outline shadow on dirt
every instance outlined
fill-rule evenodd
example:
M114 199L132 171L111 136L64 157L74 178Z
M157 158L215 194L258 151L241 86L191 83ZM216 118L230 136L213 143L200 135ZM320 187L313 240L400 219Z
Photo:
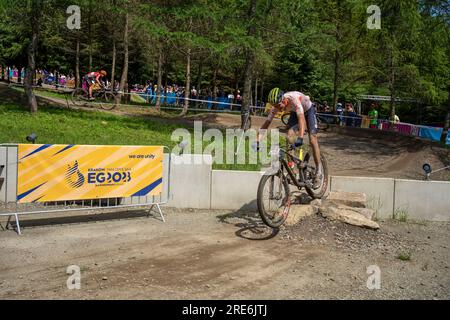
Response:
M149 217L161 221L158 211L140 210L106 212L95 214L82 214L66 216L58 216L38 218L28 216L26 219L20 218L20 226L22 229L26 228L54 226L78 224L92 223L106 221L135 219ZM16 230L17 226L13 215L9 224L5 221L0 224L0 230L4 231L11 230ZM49 213L52 214L57 215L57 213Z
M218 216L218 218L221 223L232 224L239 229L235 233L236 236L244 239L251 240L268 240L273 238L278 235L280 229L274 229L267 226L263 223L256 209L256 200L243 206L239 209L234 212Z

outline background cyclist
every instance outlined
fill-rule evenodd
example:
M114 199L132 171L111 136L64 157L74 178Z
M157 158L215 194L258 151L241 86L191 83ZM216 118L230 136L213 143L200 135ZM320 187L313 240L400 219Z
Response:
M84 79L86 82L88 87L89 97L90 100L94 100L93 96L92 98L92 93L94 85L97 84L101 87L104 87L103 83L99 80L106 77L107 76L107 72L103 70L102 70L98 72L91 72L86 75L85 75Z

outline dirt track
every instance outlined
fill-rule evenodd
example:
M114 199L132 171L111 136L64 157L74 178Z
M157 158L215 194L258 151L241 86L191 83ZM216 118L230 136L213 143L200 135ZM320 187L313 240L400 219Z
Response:
M0 232L1 253L0 262L0 299L119 299L379 299L450 299L449 260L449 224L434 224L423 225L395 222L381 222L381 231L372 231L325 220L317 216L310 217L296 227L281 230L279 234L272 234L269 228L255 227L259 220L255 214L218 211L171 211L166 209L166 224L138 213L109 214L92 217L50 218L24 222L24 235L19 237L12 231ZM68 290L66 268L70 265L78 265L81 270L81 290ZM371 264L381 268L381 290L369 290L366 286L368 275L365 270ZM409 255L410 260L404 262L398 258L400 254ZM131 219L114 220L119 217Z
M326 156L330 170L331 175L382 177L423 180L424 176L422 165L427 162L436 170L450 165L450 150L441 147L434 143L415 138L366 129L354 128L340 128L331 126L328 131L319 133L319 142L322 150ZM230 127L239 127L240 116L225 114L211 114L190 117L190 121L201 120L213 126ZM432 180L450 181L450 169L433 175ZM252 128L257 130L266 119L261 117L253 117ZM275 120L271 128L283 128L282 122Z

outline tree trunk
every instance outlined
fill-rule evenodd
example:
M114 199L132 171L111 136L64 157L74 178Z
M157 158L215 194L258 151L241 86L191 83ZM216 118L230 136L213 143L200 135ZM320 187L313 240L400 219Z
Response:
M255 92L254 105L257 106L258 102L258 78L256 75L255 84Z
M28 67L26 71L25 82L24 80L25 89L31 113L36 113L38 109L37 101L33 91L33 75L35 71L36 66L35 62L37 46L38 46L38 41L40 12L39 11L40 1L32 1L31 13L32 35L31 42L28 48ZM19 72L20 75L20 69Z
M111 77L111 88L112 92L114 92L115 84L115 78L116 60L117 51L116 48L116 42L115 38L113 38L113 47L112 58ZM113 36L114 37L114 33Z
M334 70L333 93L333 103L332 108L334 113L336 113L337 109L336 107L339 99L340 82L341 64L341 60L342 58L340 54L340 50L339 46L342 42L341 26L341 22L343 19L343 14L342 10L341 1L337 0L336 7L337 7L336 26L336 31L335 35L336 41L336 45L334 57Z
M129 30L129 16L127 12L125 16L124 36L123 40L124 50L124 60L121 79L119 88L120 94L118 95L120 100L123 93L127 84L128 75L129 61L129 43L128 38Z
M58 89L59 83L59 77L60 79L59 75L59 71L55 71L55 88Z
M203 73L203 59L201 59L199 63L198 71L197 76L197 82L196 80L197 86L197 91L199 94L200 96L201 85Z
M245 72L244 86L244 90L242 98L241 119L241 129L246 130L249 128L250 116L250 109L252 97L252 75L253 71L254 55L250 50L247 54Z
M76 52L75 71L75 88L80 88L80 65L80 34L78 30L77 32Z
M218 71L217 67L214 68L213 77L213 82L212 80L213 88L212 97L214 101L217 97L217 75Z
M92 6L92 0L89 0L88 20L88 37L89 55L89 72L92 72L92 61L93 63L92 54L92 31L91 24Z
M336 106L338 102L339 96L339 86L340 66L340 55L338 50L336 48L335 52L334 63L334 72L333 91L333 102L332 109L333 107L333 112L336 112Z
M163 63L163 80L164 78L163 83L164 93L168 92L167 91L168 83L168 74L167 69L168 63Z
M390 100L390 118L393 119L396 113L395 106L395 98L396 100L395 94L396 96L395 87L395 70L394 59L392 49L390 50L389 59L389 67L390 71L389 82L389 89L391 97Z
M157 97L156 102L156 108L159 112L160 108L161 98L162 78L162 74L163 54L163 50L161 44L158 51L158 68L157 88L156 93L155 93Z
M190 87L191 77L190 73L191 65L191 48L188 48L186 56L186 75L185 94L185 99L182 113L179 115L184 116L188 113L187 112L189 107Z
M440 139L442 143L446 143L446 142L448 131L450 127L450 84L448 87L448 93L447 110L447 114L445 119L443 131Z
M18 69L18 77L17 81L18 83L22 83L22 78L21 74L22 66L19 66Z
M265 81L261 80L260 91L260 100L263 105L264 100L263 93L264 95L264 82ZM263 76L262 79L264 79ZM263 107L265 106L261 106Z
M253 67L255 55L251 48L248 48L246 54L245 78L244 79L244 90L242 99L241 116L241 129L246 130L250 127L251 120L250 113L250 109L252 97L252 89ZM256 12L256 0L251 0L249 9L248 14L248 21L254 21L254 17ZM250 36L255 36L256 32L255 22L251 22L246 33Z
M116 21L115 16L113 13L110 17L112 23L111 27L113 52L112 51L112 56L111 77L111 89L114 94L115 85L116 59L117 55L116 40L115 31ZM112 5L113 9L115 9L117 4L117 0L112 0Z

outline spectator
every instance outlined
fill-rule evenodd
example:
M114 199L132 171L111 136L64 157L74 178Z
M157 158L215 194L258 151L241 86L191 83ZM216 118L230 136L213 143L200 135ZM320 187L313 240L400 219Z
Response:
M371 109L368 114L368 116L370 120L370 126L368 126L372 129L377 129L378 127L378 111L376 110L376 106L373 102L371 105Z
M345 123L343 122L344 116L344 111L342 103L338 103L336 107L336 112L338 116L338 123L339 125L343 125Z
M357 116L355 112L354 111L353 106L351 103L347 103L346 106L346 116L348 117L346 123L347 126L351 126L354 127L356 122L356 118Z
M198 93L195 87L196 86L194 86L191 91L191 98L193 99L197 99L198 95Z
M391 116L391 120L394 124L398 124L400 121L399 117L395 114L392 118Z
M241 104L242 96L241 98L240 90L237 90L236 97L236 102L237 104Z
M391 129L395 131L396 129L397 131L397 126L400 122L400 121L399 117L395 114L395 115L390 117L391 125Z

